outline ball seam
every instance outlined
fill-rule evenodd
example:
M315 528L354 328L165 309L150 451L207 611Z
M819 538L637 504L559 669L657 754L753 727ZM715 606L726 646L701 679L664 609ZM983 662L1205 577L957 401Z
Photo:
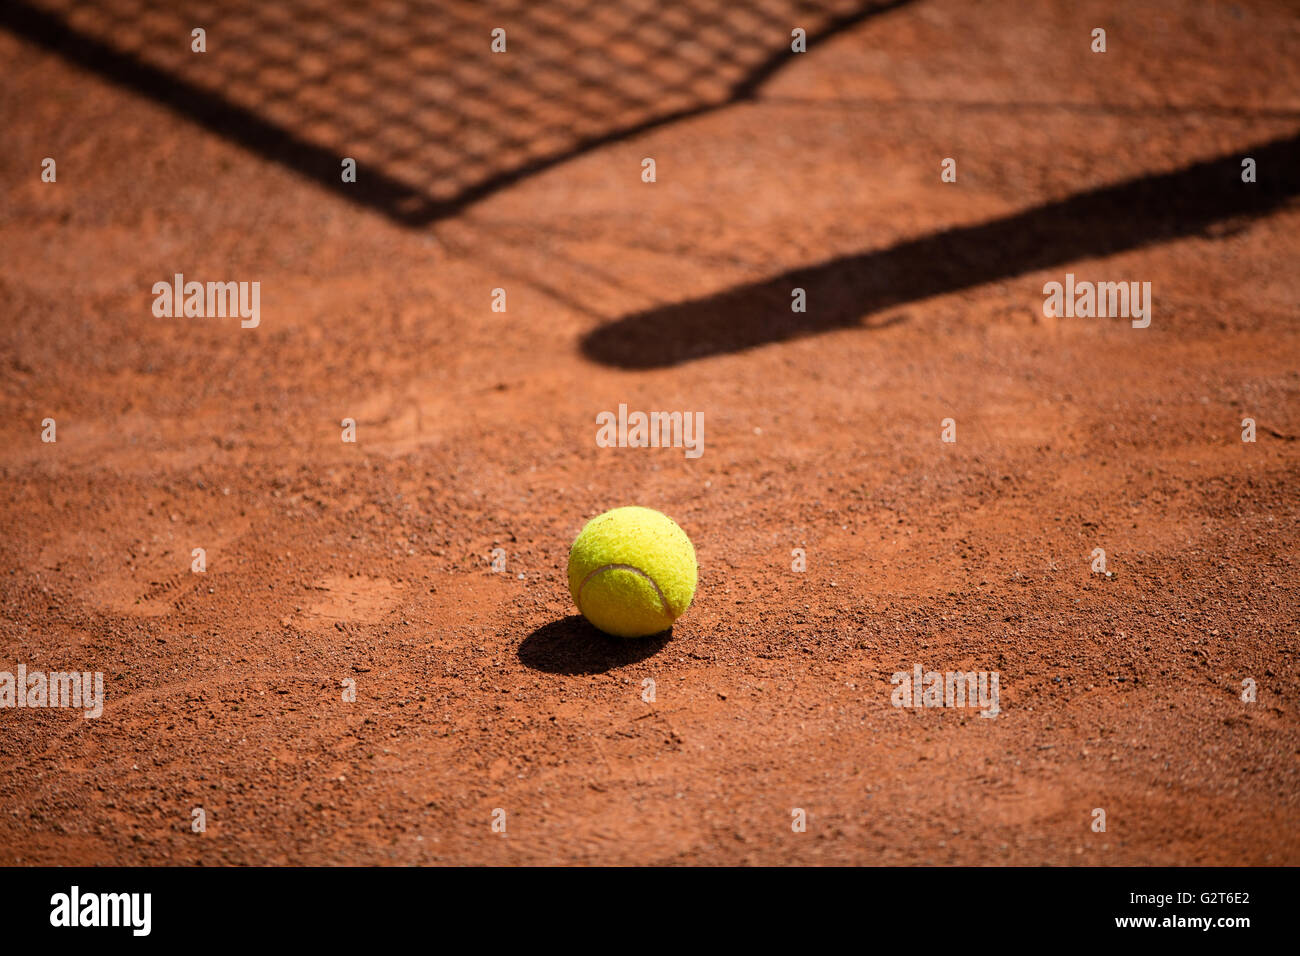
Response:
M606 564L594 569L585 576L579 585L578 590L577 603L580 613L586 614L582 599L584 590L587 584L595 575L608 570L624 570L632 572L640 576L650 583L660 600L664 614L674 619L678 616L674 612L671 605L656 580L641 569L631 565L621 564Z

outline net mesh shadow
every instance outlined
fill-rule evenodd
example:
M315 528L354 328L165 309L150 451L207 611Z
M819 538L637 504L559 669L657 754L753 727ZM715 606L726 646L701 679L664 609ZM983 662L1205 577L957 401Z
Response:
M0 23L115 79L248 146L407 224L421 224L448 215L510 183L603 144L746 97L773 72L797 58L790 50L792 28L804 28L812 43L898 3L864 3L859 0L681 0L670 5L654 0L500 0L488 3L439 0L382 0L362 5L330 0L12 0L0 9ZM358 161L358 183L344 186L339 175L343 156ZM205 29L207 53L191 52L191 30ZM492 30L505 29L506 53L492 52Z

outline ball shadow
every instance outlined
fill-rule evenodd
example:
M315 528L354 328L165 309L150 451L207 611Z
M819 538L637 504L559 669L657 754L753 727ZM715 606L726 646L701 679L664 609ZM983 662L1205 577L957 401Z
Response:
M542 626L527 636L518 649L518 658L526 666L535 670L571 676L602 673L614 668L639 662L655 654L671 640L672 631L643 638L625 639L608 636L598 630L580 615L571 615Z

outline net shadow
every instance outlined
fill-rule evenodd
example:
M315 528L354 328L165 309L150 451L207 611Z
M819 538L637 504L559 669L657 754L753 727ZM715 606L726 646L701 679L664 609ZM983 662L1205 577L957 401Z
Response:
M1235 220L1246 221L1269 214L1300 195L1300 140L1299 136L1248 145L1225 156L1083 192L987 222L938 231L882 249L840 257L694 299L640 311L596 327L581 339L580 348L587 359L630 370L658 368L861 324L872 315L914 301L1084 259L1102 257L1208 231ZM1241 162L1247 155L1257 160L1258 182L1243 184ZM791 294L796 287L806 291L807 312L791 312Z
M0 24L336 191L410 226L422 225L450 215L507 185L600 146L749 97L764 80L793 59L790 30L803 27L812 43L909 1L813 0L682 0L666 6L655 0L495 0L384 0L363 4L316 0L11 0L0 6ZM342 157L358 160L357 183L341 182ZM207 53L191 51L191 30L205 29ZM506 53L491 52L492 30L505 29Z

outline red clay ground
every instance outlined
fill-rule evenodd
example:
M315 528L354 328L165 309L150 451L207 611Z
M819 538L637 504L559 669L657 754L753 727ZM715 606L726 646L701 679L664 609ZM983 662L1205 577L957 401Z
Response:
M748 101L648 131L554 166L426 228L398 225L7 32L0 31L3 217L0 222L1 668L103 670L109 702L97 721L59 710L0 710L0 863L1300 864L1300 720L1297 716L1300 212L1296 205L1017 275L994 245L976 250L992 281L879 309L846 326L735 351L716 341L674 343L697 357L637 370L584 352L586 334L647 310L706 297L841 256L852 256L1293 136L1300 125L1300 16L1294 3L1106 5L926 0L861 23L795 58ZM659 507L692 535L702 567L697 601L666 640L619 644L574 619L564 573L568 546L586 518L626 502ZM179 271L192 278L260 280L263 324L153 317L151 285ZM1041 286L1069 271L1082 278L1151 281L1154 320L1043 318ZM891 673L924 668L999 672L1002 714L891 707ZM594 416L618 408L703 411L706 450L597 448ZM1087 51L1092 27L1108 26L1108 53ZM58 158L58 184L38 181L43 156ZM639 181L642 157L658 159L658 183ZM958 183L940 183L940 160L958 159ZM39 441L43 418L58 420L57 444ZM357 444L339 441L344 417L357 419ZM207 549L207 574L190 573L194 547ZM1258 420L1258 442L1240 441L1242 418ZM508 289L508 313L489 310L495 287ZM807 549L807 573L791 572L791 549ZM791 832L791 808L807 810L807 833ZM942 419L957 421L957 443L940 442ZM207 833L190 832L193 808L206 809ZM493 809L507 811L507 835L491 831ZM1089 571L1099 546L1114 577ZM715 330L759 320L737 313ZM488 567L499 546L509 572Z

